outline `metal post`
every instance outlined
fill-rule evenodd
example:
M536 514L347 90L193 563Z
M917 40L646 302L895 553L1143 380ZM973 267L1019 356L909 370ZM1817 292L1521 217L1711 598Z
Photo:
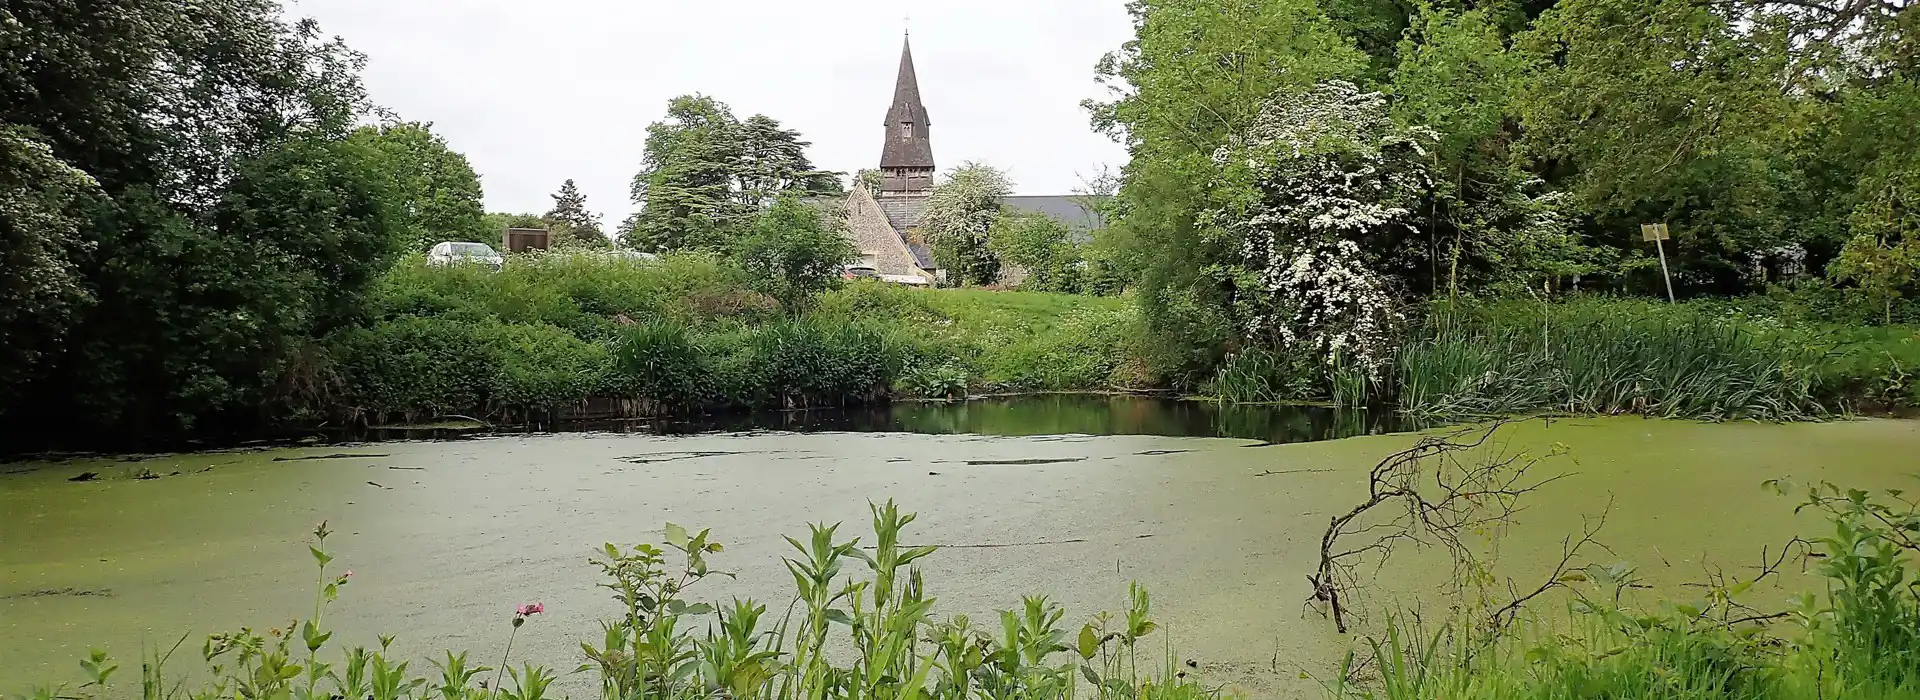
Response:
M1657 237L1655 240L1661 264L1663 276L1670 303L1676 303L1664 251L1663 241Z

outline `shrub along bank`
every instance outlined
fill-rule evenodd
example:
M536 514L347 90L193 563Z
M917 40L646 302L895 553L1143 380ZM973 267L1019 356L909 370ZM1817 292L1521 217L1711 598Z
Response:
M1523 301L1433 302L1406 321L1384 366L1322 361L1270 351L1237 352L1198 387L1153 374L1137 313L1128 299L981 290L930 290L859 281L821 294L796 315L753 287L751 275L717 257L686 253L647 262L592 252L515 257L499 272L477 267L433 267L418 259L403 261L377 283L368 305L371 322L327 337L324 368L300 395L300 417L382 422L461 414L507 421L581 415L654 415L748 409L839 406L900 397L950 397L1011 392L1182 388L1234 403L1308 401L1380 406L1438 419L1538 412L1631 413L1681 418L1786 420L1919 406L1920 336L1911 327L1822 324L1806 300L1790 296L1671 305L1647 300L1583 298L1550 303Z
M1848 411L1876 411L1920 406L1920 386L1909 374L1920 361L1920 334L1910 327L1829 324L1724 302L1676 305L1637 299L1579 298L1561 302L1513 301L1432 304L1408 324L1386 362L1376 368L1336 361L1330 366L1265 350L1233 354L1201 389L1230 402L1323 400L1343 405L1390 404L1405 412L1445 418L1512 415L1541 411L1614 414L1631 413L1678 418L1795 420Z
M514 257L499 272L477 267L432 267L417 259L404 261L380 282L373 294L371 323L328 338L328 380L304 396L304 415L377 422L463 414L510 420L567 415L595 398L607 403L600 408L630 416L738 409L838 406L898 396L951 396L1008 391L1101 389L1126 384L1125 351L1132 313L1120 300L1050 294L927 290L860 282L823 294L803 315L788 314L774 299L752 290L748 274L709 255L672 255L653 262L581 253Z

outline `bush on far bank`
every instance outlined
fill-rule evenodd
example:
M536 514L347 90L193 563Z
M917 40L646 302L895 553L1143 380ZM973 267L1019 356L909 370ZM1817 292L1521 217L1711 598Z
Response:
M402 261L377 287L369 325L336 333L326 343L337 390L313 399L328 405L299 406L302 413L378 422L463 414L510 421L562 414L593 399L619 399L629 414L652 415L763 408L805 408L854 404L901 396L951 397L993 391L1102 389L1124 357L1132 310L1118 300L1051 294L918 289L860 280L820 294L797 315L757 290L749 275L715 255L675 254L644 262L591 251L511 256L499 272L476 266L435 267L416 257Z

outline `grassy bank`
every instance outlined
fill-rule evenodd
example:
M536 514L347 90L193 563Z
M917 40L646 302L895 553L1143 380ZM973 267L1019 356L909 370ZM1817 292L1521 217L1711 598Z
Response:
M1124 338L1133 315L1121 300L1051 294L914 289L861 281L824 294L803 313L793 313L751 288L746 273L709 256L677 255L650 262L581 254L514 257L498 272L476 267L433 267L418 259L404 261L378 283L371 304L372 323L327 338L325 357L308 375L301 408L310 418L378 422L459 414L511 420L567 415L593 400L627 416L753 408L798 408L855 404L892 397L938 397L1009 391L1104 389L1124 381Z
M798 313L755 291L746 273L711 256L675 255L652 262L576 254L513 257L502 270L432 267L417 259L402 262L378 283L369 304L370 324L331 335L305 371L290 374L299 415L312 420L395 421L459 414L512 422L597 412L623 416L848 405L896 398L951 397L1010 392L1185 388L1230 403L1311 401L1394 410L1438 420L1556 411L1708 419L1798 420L1848 412L1875 412L1920 407L1920 334L1911 327L1825 323L1805 308L1773 299L1667 304L1635 299L1578 298L1562 302L1490 301L1425 305L1405 325L1386 364L1371 369L1352 363L1323 364L1261 349L1234 353L1199 387L1170 386L1149 365L1137 313L1128 299L1023 292L919 289L859 281L824 293Z
M1628 413L1677 418L1795 420L1845 412L1897 410L1920 405L1920 386L1910 376L1920 357L1920 332L1911 327L1834 325L1801 317L1790 321L1718 302L1676 305L1631 299L1583 298L1562 302L1502 301L1429 305L1407 326L1387 364L1370 373L1358 366L1318 366L1271 352L1243 352L1229 359L1202 390L1229 401L1319 400L1345 405L1389 405L1407 413L1436 418L1490 417L1546 411L1610 414Z

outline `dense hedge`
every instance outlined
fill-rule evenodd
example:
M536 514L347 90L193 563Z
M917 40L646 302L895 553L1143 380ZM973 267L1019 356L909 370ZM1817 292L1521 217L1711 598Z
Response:
M499 272L477 267L436 268L417 258L401 262L376 288L370 326L339 332L326 341L338 391L316 397L304 413L367 422L405 421L457 414L512 421L567 415L594 399L617 401L617 411L630 415L678 414L756 408L803 408L857 404L898 396L954 396L1006 390L1102 389L1111 385L1122 360L1132 313L1118 301L1044 294L931 291L864 282L827 293L806 316L786 316L772 300L751 290L744 273L720 260L702 255L673 255L649 262L588 253L516 256Z

